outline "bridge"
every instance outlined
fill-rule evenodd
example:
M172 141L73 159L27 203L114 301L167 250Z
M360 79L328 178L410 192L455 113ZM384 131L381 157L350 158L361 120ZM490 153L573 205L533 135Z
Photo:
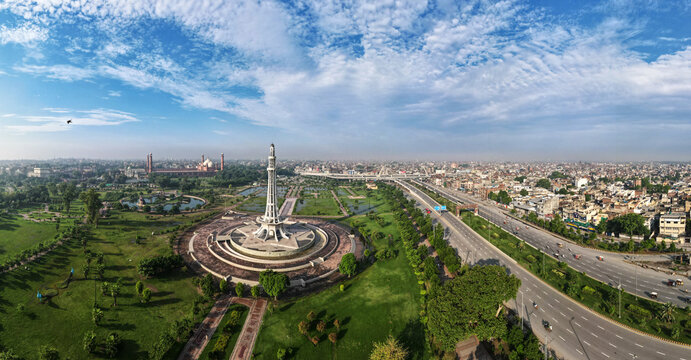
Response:
M428 178L430 175L420 174L381 174L391 171L380 171L376 174L336 174L326 173L306 172L302 172L298 175L307 176L314 176L335 179L358 180L389 180L391 181L403 179L417 179Z

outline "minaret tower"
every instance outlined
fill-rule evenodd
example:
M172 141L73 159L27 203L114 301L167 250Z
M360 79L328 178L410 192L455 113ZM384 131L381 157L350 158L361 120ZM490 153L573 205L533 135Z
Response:
M275 151L274 144L271 144L268 159L267 174L268 172L268 183L265 215L257 220L261 225L259 229L255 232L256 236L266 241L269 240L274 240L279 241L284 238L289 238L283 227L283 221L280 219L277 205L276 192Z

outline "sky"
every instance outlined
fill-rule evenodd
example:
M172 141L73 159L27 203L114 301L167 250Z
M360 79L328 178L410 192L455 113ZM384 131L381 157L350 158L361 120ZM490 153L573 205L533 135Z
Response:
M195 158L203 153L215 159L223 151L227 159L264 158L270 142L276 143L278 157L294 159L433 160L576 160L609 161L652 160L691 161L691 0L429 1L388 0L378 1L299 0L295 1L139 0L0 0L0 159L46 159L59 158L144 159L149 151L157 158Z

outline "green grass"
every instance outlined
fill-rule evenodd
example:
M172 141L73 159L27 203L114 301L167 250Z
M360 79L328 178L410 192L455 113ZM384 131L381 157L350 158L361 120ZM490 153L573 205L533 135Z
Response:
M310 191L309 195L306 191L304 198L303 196L297 202L293 214L298 215L316 215L337 216L343 214L340 209L336 201L330 191L319 191L316 199Z
M420 321L419 284L408 263L400 243L400 237L391 212L378 214L384 219L383 227L363 215L349 217L343 221L348 224L360 226L392 235L393 245L399 253L394 259L376 262L353 278L343 282L345 289L343 293L337 285L318 293L292 301L280 302L274 311L265 315L263 326L254 349L255 359L275 359L279 348L292 349L291 359L367 359L375 342L384 341L389 334L402 341L410 351L410 359L426 359L432 357L425 340L424 327ZM303 321L311 310L318 316L310 325L309 336L319 336L320 342L315 346L298 331L298 322ZM377 249L389 246L388 235L373 244ZM328 323L324 333L318 333L315 327L319 319ZM338 341L333 346L327 337L330 332L338 332ZM341 326L340 332L333 325L334 319L339 319Z
M251 197L238 206L237 209L239 211L258 212L262 213L265 211L266 203L266 197L265 196L261 197ZM277 198L279 210L285 200L284 198Z
M242 319L230 339L226 348L224 359L229 359L231 355L247 316L249 309L245 306L241 304L231 304L228 308L222 320L202 353L199 357L200 360L207 360L209 359L208 355L213 349L214 344L216 344L218 338L222 333L223 326L227 323L230 317L230 313L235 310L240 312L240 319Z
M618 317L618 297L617 290L569 267L564 263L560 264L550 256L544 256L544 274L543 270L543 254L525 243L522 250L519 245L523 242L507 232L479 217L465 212L462 217L464 222L502 251L513 258L524 267L556 288L566 293L575 300L580 302L589 308L614 320L648 333L686 343L691 343L691 317L688 312L682 309L676 308L674 313L675 321L670 323L660 320L655 316L659 311L661 304L623 292L621 298L621 318ZM651 316L643 316L630 310L630 304L650 312ZM678 328L680 333L679 337L675 339L671 335L674 328ZM591 293L583 290L587 286L595 290ZM568 288L573 286L575 290L569 293Z
M94 329L100 339L113 330L123 338L119 358L128 359L144 358L162 332L169 327L172 320L191 314L191 305L197 292L191 281L191 275L183 271L167 278L143 280L146 285L154 290L151 302L147 304L140 304L133 285L140 278L136 271L136 265L141 258L166 253L169 249L167 235L150 237L152 230L157 233L190 220L191 216L150 217L138 213L113 211L111 218L102 219L97 229L93 230L88 249L105 253L105 280L111 282L122 279L122 288L117 307L112 307L112 298L101 295L99 286L96 297L98 305L104 309L105 316L101 325L97 327L91 321L91 309L94 298L94 285L101 285L91 277L84 281L80 266L85 262L81 246L73 242L57 249L30 265L29 270L19 269L0 275L0 342L26 358L35 358L37 350L41 345L51 345L58 349L62 358L79 359L95 358L83 351L81 342L84 332ZM59 289L59 294L45 304L39 304L36 299L36 293L39 288L52 287L65 279L73 266L75 271L74 279L67 289ZM16 311L17 304L25 304L25 310L22 314ZM138 235L143 238L141 244L134 244L134 238Z
M51 222L39 223L23 219L20 215L0 215L0 264L25 250L45 240L52 239L57 233L55 223Z

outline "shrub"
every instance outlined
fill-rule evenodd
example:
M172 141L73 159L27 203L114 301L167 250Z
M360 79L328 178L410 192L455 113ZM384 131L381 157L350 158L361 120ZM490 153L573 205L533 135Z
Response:
M160 256L142 259L138 265L138 272L145 277L151 277L166 274L173 270L180 268L184 265L184 261L181 255L175 254Z
M582 290L584 293L591 294L591 295L596 293L596 290L591 287L586 285L586 286L583 287Z
M642 318L647 319L651 318L651 312L645 309L634 304L629 304L627 307L628 310L636 316Z
M239 282L238 282L235 287L235 291L237 296L240 297L242 297L244 293L245 286L243 283Z
M527 259L525 260L531 263L535 263L537 261L536 258L532 255L528 255L524 258Z

